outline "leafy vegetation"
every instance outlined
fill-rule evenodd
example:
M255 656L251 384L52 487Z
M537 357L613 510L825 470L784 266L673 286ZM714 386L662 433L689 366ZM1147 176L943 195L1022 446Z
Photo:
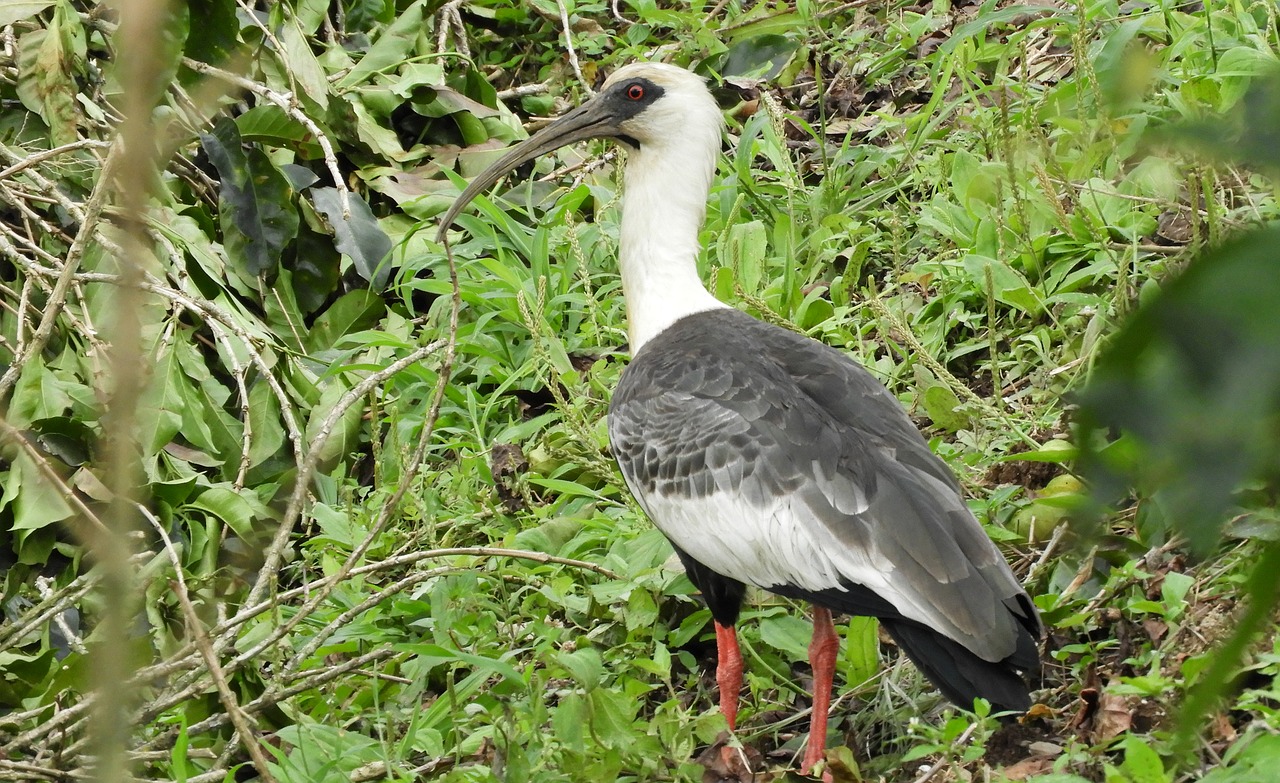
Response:
M1265 627L1274 552L1276 351L1273 231L1237 238L1277 217L1265 81L1280 52L1274 3L1081 2L1067 7L991 3L520 3L507 0L179 4L167 12L79 0L35 0L0 5L0 357L0 443L0 777L55 781L82 774L176 780L750 780L723 761L709 614L625 490L606 450L604 405L626 361L624 311L614 267L620 189L614 152L569 148L459 221L451 258L434 241L434 217L526 122L575 102L602 71L656 55L717 78L731 129L704 228L704 277L721 299L847 351L898 393L966 484L975 510L1023 576L1050 626L1038 707L1016 726L949 709L864 619L845 622L830 766L837 780L1267 781L1280 761L1276 639L1231 636L1236 625ZM807 623L787 601L760 595L742 622L748 685L738 737L769 780L792 768L805 725ZM1189 730L1193 743L1175 744L1173 713L1199 679L1229 683ZM1113 510L1091 529L1059 523L1089 516L1073 461L1081 448ZM1096 364L1096 382L1078 397L1098 430L1072 433L1067 413ZM1202 157L1185 138L1222 150L1226 130L1239 157ZM1205 249L1216 255L1159 288Z

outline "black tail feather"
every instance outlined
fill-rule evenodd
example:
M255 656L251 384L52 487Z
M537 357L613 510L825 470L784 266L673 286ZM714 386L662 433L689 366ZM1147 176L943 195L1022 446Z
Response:
M971 710L974 698L986 698L996 712L1011 711L1024 712L1031 706L1030 691L1017 668L1026 668L1026 652L1020 638L1019 650L1005 661L993 662L982 659L957 642L933 630L910 621L882 619L881 624L926 677L951 701L962 708ZM1024 639L1030 647L1030 660L1036 661L1035 641L1027 632Z

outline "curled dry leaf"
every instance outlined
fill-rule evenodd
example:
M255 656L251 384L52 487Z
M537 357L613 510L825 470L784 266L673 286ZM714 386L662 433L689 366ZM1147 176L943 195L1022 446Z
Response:
M715 742L699 755L696 761L705 768L702 778L703 783L762 783L765 779L763 775L764 761L759 751L748 746L744 746L727 732L722 732L717 738Z

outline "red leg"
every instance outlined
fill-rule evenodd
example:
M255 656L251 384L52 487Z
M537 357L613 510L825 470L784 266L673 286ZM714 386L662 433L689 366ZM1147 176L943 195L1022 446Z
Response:
M724 626L715 621L718 658L716 673L716 677L720 692L720 706L731 732L735 729L739 695L742 685L742 661L734 626Z
M815 764L824 758L828 716L833 684L835 663L838 652L838 638L833 625L830 611L815 605L813 615L814 632L809 648L810 660L814 675L813 707L810 736L801 767L801 774L808 775Z

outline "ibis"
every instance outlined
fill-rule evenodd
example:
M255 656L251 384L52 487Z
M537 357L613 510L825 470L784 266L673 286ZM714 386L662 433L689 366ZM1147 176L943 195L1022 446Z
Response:
M748 585L813 604L813 636L809 649L814 679L811 728L800 771L808 775L823 757L838 641L831 612L875 617L900 648L948 699L968 710L979 696L999 711L1026 711L1031 702L1024 676L1038 668L1041 625L1035 606L965 503L958 482L943 461L934 455L895 397L865 369L832 347L749 316L712 297L697 275L698 237L721 144L724 119L703 78L674 65L636 62L613 73L598 94L518 144L473 180L441 220L440 241L467 202L527 160L590 137L615 140L626 149L619 260L632 358L612 397L607 418L610 443L628 487L654 524L664 533L713 614L718 656L716 676L722 713L733 730L743 675L735 628Z

